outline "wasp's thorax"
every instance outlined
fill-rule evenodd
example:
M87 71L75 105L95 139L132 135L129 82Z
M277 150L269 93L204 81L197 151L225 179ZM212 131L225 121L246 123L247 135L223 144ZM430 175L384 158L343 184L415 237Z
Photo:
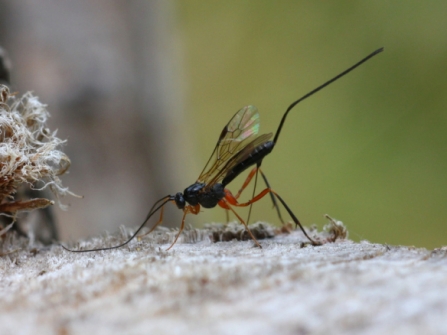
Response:
M179 209L184 209L186 204L187 203L192 206L200 205L205 208L212 208L216 206L221 199L225 197L225 192L223 184L219 183L214 184L210 187L206 187L205 183L196 182L190 186L185 189L183 193L179 192L173 197L176 204Z

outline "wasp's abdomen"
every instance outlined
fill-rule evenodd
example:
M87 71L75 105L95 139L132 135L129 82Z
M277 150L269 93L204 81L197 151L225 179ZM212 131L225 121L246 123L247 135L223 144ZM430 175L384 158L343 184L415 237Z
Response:
M274 141L268 141L257 147L248 155L246 159L235 165L233 169L231 169L223 179L222 184L225 186L231 182L234 179L241 173L251 166L258 163L262 161L263 158L271 152L274 146Z

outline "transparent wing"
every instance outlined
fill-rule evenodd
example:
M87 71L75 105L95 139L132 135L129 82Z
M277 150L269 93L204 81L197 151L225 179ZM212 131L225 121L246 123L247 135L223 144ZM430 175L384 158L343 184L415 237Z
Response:
M233 166L230 162L235 162L234 158L250 144L255 142L259 132L260 122L258 110L255 106L246 106L237 112L223 129L213 152L204 169L200 175L197 181L209 185L219 182L227 171Z
M229 172L237 165L248 158L250 154L252 154L255 148L261 145L266 142L272 137L273 133L264 134L259 136L254 139L243 148L237 153L229 159L223 168L218 175L217 175L209 182L211 185L217 182L226 177ZM235 177L244 170L250 166L246 166L243 170L238 171Z

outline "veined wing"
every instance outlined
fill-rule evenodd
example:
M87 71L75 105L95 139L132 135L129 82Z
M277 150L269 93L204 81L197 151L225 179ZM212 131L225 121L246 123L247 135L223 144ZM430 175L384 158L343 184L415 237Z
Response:
M254 149L268 141L272 136L272 132L267 134L262 134L255 138L251 142L246 145L237 153L230 158L220 172L214 176L212 180L209 181L209 184L212 185L226 178L231 172L232 179L236 177L252 165L247 162L249 156L254 153ZM244 162L243 166L238 168L237 171L232 171L240 162Z
M214 150L204 169L198 178L197 182L208 184L218 182L221 177L222 179L223 172L228 171L228 162L251 142L256 139L259 131L260 124L259 113L256 107L251 105L243 108L237 112L223 129L220 135Z

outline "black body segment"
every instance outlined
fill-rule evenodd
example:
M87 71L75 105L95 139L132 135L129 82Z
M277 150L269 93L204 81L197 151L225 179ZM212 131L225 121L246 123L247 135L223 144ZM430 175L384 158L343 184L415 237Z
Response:
M254 149L244 160L240 162L231 169L226 175L222 181L222 184L225 186L229 184L233 180L241 173L250 167L256 164L260 165L264 157L272 151L275 144L273 141L267 141Z
M197 205L199 202L198 194L206 185L203 183L196 182L184 190L183 195L184 198L187 203L193 206Z
M217 205L219 201L225 197L225 193L223 184L219 183L215 184L214 184L210 190L207 190L198 194L199 203L202 207L207 208L213 208Z
M174 199L175 203L178 208L183 210L185 208L186 202L184 198L182 193L180 192L178 192L174 197Z
M178 208L182 209L186 206L185 202L192 206L199 204L205 208L214 208L221 199L225 197L224 187L221 183L217 183L207 188L205 183L196 182L190 186L185 189L183 193L177 193L175 197L176 204Z

